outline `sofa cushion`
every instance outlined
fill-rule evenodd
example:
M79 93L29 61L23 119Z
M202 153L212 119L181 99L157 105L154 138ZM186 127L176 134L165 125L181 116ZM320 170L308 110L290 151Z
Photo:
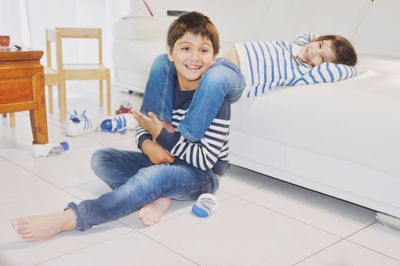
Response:
M233 105L232 112L232 129L255 136L312 152L359 163L365 166L394 175L400 176L400 169L396 162L400 156L400 89L400 59L394 59L365 56L360 58L360 66L370 66L367 72L354 78L336 83L289 87L281 87L264 96L243 100Z

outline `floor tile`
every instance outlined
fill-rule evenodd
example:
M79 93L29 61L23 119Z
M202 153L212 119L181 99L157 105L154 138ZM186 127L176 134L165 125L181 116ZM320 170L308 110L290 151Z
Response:
M237 198L231 198L221 203L219 209L210 218L198 218L189 214L180 216L169 221L140 230L145 234L166 246L201 265L290 265L330 245L340 239L331 235L258 206Z
M71 187L97 179L90 166L90 159L93 153L98 149L106 147L99 144L91 144L87 146L75 148L71 147L68 151L58 155L50 157L35 158L23 151L13 149L5 150L0 150L0 154L10 160L22 167L50 182L50 183L62 188Z
M0 205L6 203L32 197L35 195L39 195L42 193L58 189L56 187L51 185L40 178L10 162L6 161L0 161L0 169L2 184L0 187Z
M106 146L110 147L112 146L111 144L115 143L120 144L122 141L125 145L124 149L129 150L136 149L135 130L130 130L126 132L128 133L123 134L119 133L113 133L97 131L86 135L87 138L94 140Z
M41 215L53 212L62 211L69 201L76 201L76 199L70 195L59 191L60 192L50 192L34 198L0 206L0 228L2 228L0 239L0 258L7 259L7 266L34 265L48 260L97 243L132 231L132 230L118 222L111 222L95 227L88 231L84 232L75 231L62 233L45 241L41 241L33 243L26 243L21 240L11 227L10 223L15 217L34 215Z
M68 202L95 198L110 190L90 169L90 158L96 149L108 147L130 150L138 150L135 141L135 131L130 131L125 134L97 132L77 137L65 137L64 124L59 121L58 98L54 96L55 112L47 115L50 142L68 141L71 150L56 156L44 158L33 158L32 136L28 112L16 112L16 128L10 128L8 119L0 119L0 173L3 183L0 192L0 266L43 265L207 265L298 265L374 266L399 265L400 236L398 231L376 224L371 225L374 221L374 212L361 207L288 184L243 168L231 166L221 181L218 193L219 209L208 218L199 218L190 213L193 201L175 201L157 225L147 227L142 224L136 212L116 221L97 226L85 232L66 232L45 241L29 244L22 242L9 224L12 219L24 215L43 214L62 210ZM84 110L94 118L105 117L105 108L100 107L98 101L98 82L83 82L68 82L68 112L76 109L80 112ZM135 109L139 109L142 98L122 93L116 88L112 89L112 111L118 108L122 101L127 100L132 103ZM340 239L350 235L347 240Z
M375 219L375 212L359 206L331 197L283 182L278 182L268 186L241 196L245 199L275 211L283 214L341 237L345 237L370 224L374 223Z
M156 265L166 265L181 266L197 265L189 260L175 253L167 248L136 232L133 232L98 244L61 257L39 265L44 266L64 266L71 265L80 266L94 265L98 266L123 265L139 265L143 266L147 265L151 266Z
M276 182L276 179L239 167L231 165L220 180L220 185L219 189L234 195L239 195L259 188Z
M129 138L122 138L124 137L117 138L114 140L104 141L100 141L100 143L108 147L109 147L122 150L138 151L140 151L137 146L134 134ZM103 134L107 134L109 133L105 133ZM115 133L118 134L119 136L119 133Z
M400 261L395 260L373 251L345 240L343 240L336 244L303 261L298 264L294 264L297 266L379 266L400 266Z
M388 227L377 223L355 234L348 239L356 243L357 243L386 255L398 259L400 262L400 231Z

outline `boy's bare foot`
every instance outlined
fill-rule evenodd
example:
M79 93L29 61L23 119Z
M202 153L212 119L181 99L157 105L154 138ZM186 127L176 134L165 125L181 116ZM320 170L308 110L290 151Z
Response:
M139 217L145 225L153 225L159 222L160 219L166 211L171 205L171 199L169 198L158 198L158 199L140 209L138 215Z
M40 240L48 238L54 235L63 231L69 231L75 229L76 225L76 217L74 213L71 209L67 209L67 210L63 212L40 216L35 216L21 217L16 219L12 221L12 225L15 231L19 234L22 239L27 242L31 242Z

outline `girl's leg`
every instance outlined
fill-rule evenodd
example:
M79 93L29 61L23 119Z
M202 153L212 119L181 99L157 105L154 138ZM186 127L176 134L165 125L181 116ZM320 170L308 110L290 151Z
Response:
M180 123L177 130L187 139L194 142L200 140L211 124L212 120L216 117L223 102L225 97L231 103L237 101L240 97L245 85L244 80L239 68L229 61L222 59L218 59L214 65L206 72L202 76L198 89L197 89L184 119Z
M239 68L235 65L228 61L223 59L217 59L216 63L204 74L200 82L199 88L197 89L185 118L180 123L178 129L185 138L194 142L200 140L216 115L226 96L230 103L237 101L240 97L245 85L244 80ZM166 54L156 58L152 66L146 88L142 106L140 111L146 114L151 111L156 114L158 118L167 122L172 122L172 116L173 91L176 80L176 71L172 62L170 62Z
M149 77L146 85L144 97L142 105L140 111L145 114L152 112L156 114L158 118L167 122L172 122L172 116L173 90L175 85L176 77L176 73L175 68L172 62L170 62L166 54L164 54L157 57L153 63L151 68Z

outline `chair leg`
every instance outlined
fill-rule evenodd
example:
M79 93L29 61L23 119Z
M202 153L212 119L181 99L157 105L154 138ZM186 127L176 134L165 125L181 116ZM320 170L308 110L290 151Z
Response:
M65 121L67 112L66 95L66 82L64 81L62 82L60 82L58 89L59 102L60 116L60 121L63 122Z
M99 101L100 107L103 107L103 103L104 99L103 94L103 80L99 80Z
M107 115L111 115L111 87L110 78L110 74L108 71L107 80Z
M15 113L10 113L10 127L15 128L16 123L15 118Z
M48 90L48 95L49 109L49 113L53 113L54 109L53 108L53 95L52 86L47 86Z

